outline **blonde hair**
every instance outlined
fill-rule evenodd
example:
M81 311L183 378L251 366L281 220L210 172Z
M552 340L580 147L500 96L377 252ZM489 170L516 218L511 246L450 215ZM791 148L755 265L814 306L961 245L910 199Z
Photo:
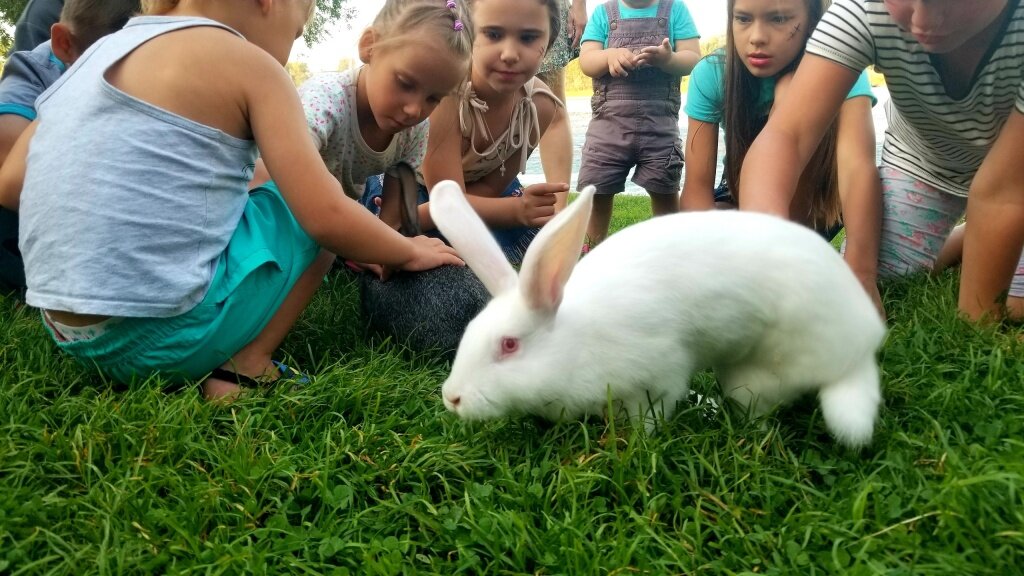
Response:
M138 13L140 6L139 0L66 0L61 12L60 20L71 28L79 43L79 49L83 50L87 48L100 38L123 28L129 19Z
M464 0L386 0L384 6L378 13L370 27L375 36L374 43L374 50L384 50L407 43L410 37L430 37L444 39L451 52L468 63L471 59L474 34L472 22ZM454 8L448 8L449 3L454 4Z
M180 0L141 0L143 14L150 15L162 15L174 9L178 4Z

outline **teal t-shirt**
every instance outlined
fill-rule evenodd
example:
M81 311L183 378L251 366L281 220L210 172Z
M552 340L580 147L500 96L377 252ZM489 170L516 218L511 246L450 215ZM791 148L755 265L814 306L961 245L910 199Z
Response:
M724 75L725 61L724 53L720 50L701 60L691 72L685 110L688 117L707 123L720 124L722 120L725 95L725 79ZM759 99L756 106L766 117L774 101L775 77L760 79ZM863 96L870 97L873 107L877 102L868 80L867 72L863 71L846 98L848 99Z
M669 40L673 47L678 40L686 40L700 37L696 27L686 6L682 1L678 0L673 2L669 19ZM602 46L606 49L609 36L609 24L608 15L603 4L594 10L585 28L581 42L594 41L601 42ZM657 15L658 7L658 2L654 2L652 6L638 9L626 6L619 0L619 7L620 15L623 20L639 18L652 18Z

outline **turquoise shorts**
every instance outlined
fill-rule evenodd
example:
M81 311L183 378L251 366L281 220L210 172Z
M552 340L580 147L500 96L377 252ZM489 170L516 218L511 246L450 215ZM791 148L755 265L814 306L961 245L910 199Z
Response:
M318 255L320 248L295 219L272 181L252 190L238 226L218 261L207 295L195 308L181 315L167 318L120 318L109 324L101 334L91 339L57 343L61 349L86 364L91 365L118 381L129 382L159 373L171 382L199 379L224 363L256 338L279 308L299 278Z

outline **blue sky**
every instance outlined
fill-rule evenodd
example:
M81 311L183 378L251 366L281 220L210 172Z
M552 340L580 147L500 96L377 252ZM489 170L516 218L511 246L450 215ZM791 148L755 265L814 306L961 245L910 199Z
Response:
M351 0L358 5L356 17L349 27L339 25L331 30L331 36L326 40L311 48L297 42L292 54L292 60L306 61L312 72L336 69L339 61L343 58L355 56L355 46L358 35L369 23L383 4L383 0ZM687 0L687 5L702 36L713 36L725 32L725 8L726 0ZM588 9L592 10L604 0L588 0Z

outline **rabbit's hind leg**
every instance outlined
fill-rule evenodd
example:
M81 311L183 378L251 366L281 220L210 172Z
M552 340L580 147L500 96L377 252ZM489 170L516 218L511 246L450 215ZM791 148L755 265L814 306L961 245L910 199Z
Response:
M754 417L764 415L778 405L784 399L782 382L775 371L756 364L743 364L716 368L715 372L722 387L723 396L732 400Z
M879 370L873 353L841 379L820 389L819 398L826 426L835 438L841 443L855 449L870 443L881 398Z

